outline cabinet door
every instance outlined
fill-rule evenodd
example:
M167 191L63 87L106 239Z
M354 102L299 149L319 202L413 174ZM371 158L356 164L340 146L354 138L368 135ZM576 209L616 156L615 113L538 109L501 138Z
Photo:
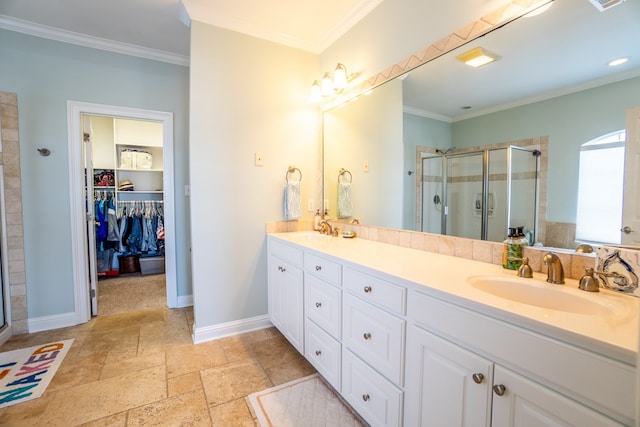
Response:
M270 315L272 322L283 334L300 353L304 354L304 336L303 332L304 328L303 305L303 271L275 257L269 256L269 262L268 283L269 307Z
M492 362L413 325L408 332L407 342L406 371L405 422L407 426L489 426L491 415L491 382L493 367Z
M503 367L496 365L494 375L493 417L492 426L496 427L515 426L564 426L588 427L621 426L623 425L565 396L559 394L541 385L519 375ZM505 388L498 395L495 389L501 386Z

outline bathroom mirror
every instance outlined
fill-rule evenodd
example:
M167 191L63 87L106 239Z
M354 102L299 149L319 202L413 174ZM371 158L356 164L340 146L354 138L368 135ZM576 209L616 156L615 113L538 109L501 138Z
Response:
M587 0L556 0L548 11L538 16L520 18L373 90L371 94L324 112L324 198L329 204L329 216L337 217L338 172L342 167L351 173L351 214L365 225L416 230L419 209L417 177L420 149L461 150L540 137L548 138L547 164L548 184L542 183L538 204L547 209L539 219L551 229L570 233L575 230L580 146L596 137L625 128L625 111L640 103L640 59L635 45L640 38L640 6L639 2L628 1L601 12ZM477 68L468 67L455 58L458 54L479 46L501 55L496 62ZM618 67L607 67L608 61L622 56L630 56L628 62Z

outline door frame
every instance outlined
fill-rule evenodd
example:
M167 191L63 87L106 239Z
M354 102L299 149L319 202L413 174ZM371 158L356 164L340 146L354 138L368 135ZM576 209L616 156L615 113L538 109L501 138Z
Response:
M174 148L173 113L160 111L82 102L69 100L67 104L68 138L70 193L71 215L72 265L74 288L74 304L77 323L86 323L91 317L88 264L87 259L88 247L84 193L85 180L83 150L82 114L130 119L158 121L163 123L163 201L164 211L170 216L164 220L165 234L165 263L167 304L170 309L178 306L176 265L174 172L173 168Z

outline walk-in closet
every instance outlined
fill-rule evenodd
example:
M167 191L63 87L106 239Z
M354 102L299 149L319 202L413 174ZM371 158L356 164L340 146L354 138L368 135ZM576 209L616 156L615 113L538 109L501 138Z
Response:
M164 206L163 189L163 131L161 122L137 120L100 116L85 116L86 172L88 213L94 217L93 230L87 230L90 252L89 265L92 299L92 311L94 315L114 314L147 308L166 306Z

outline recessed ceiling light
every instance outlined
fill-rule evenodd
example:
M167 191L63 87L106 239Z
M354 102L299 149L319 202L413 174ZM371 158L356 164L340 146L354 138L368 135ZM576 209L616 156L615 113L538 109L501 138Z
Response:
M455 57L458 58L457 59L472 67L479 67L489 63L495 61L500 58L500 56L481 47L476 47Z
M629 58L627 57L621 57L623 58L618 58L613 60L608 63L608 65L612 67L617 66L623 64L627 62Z

